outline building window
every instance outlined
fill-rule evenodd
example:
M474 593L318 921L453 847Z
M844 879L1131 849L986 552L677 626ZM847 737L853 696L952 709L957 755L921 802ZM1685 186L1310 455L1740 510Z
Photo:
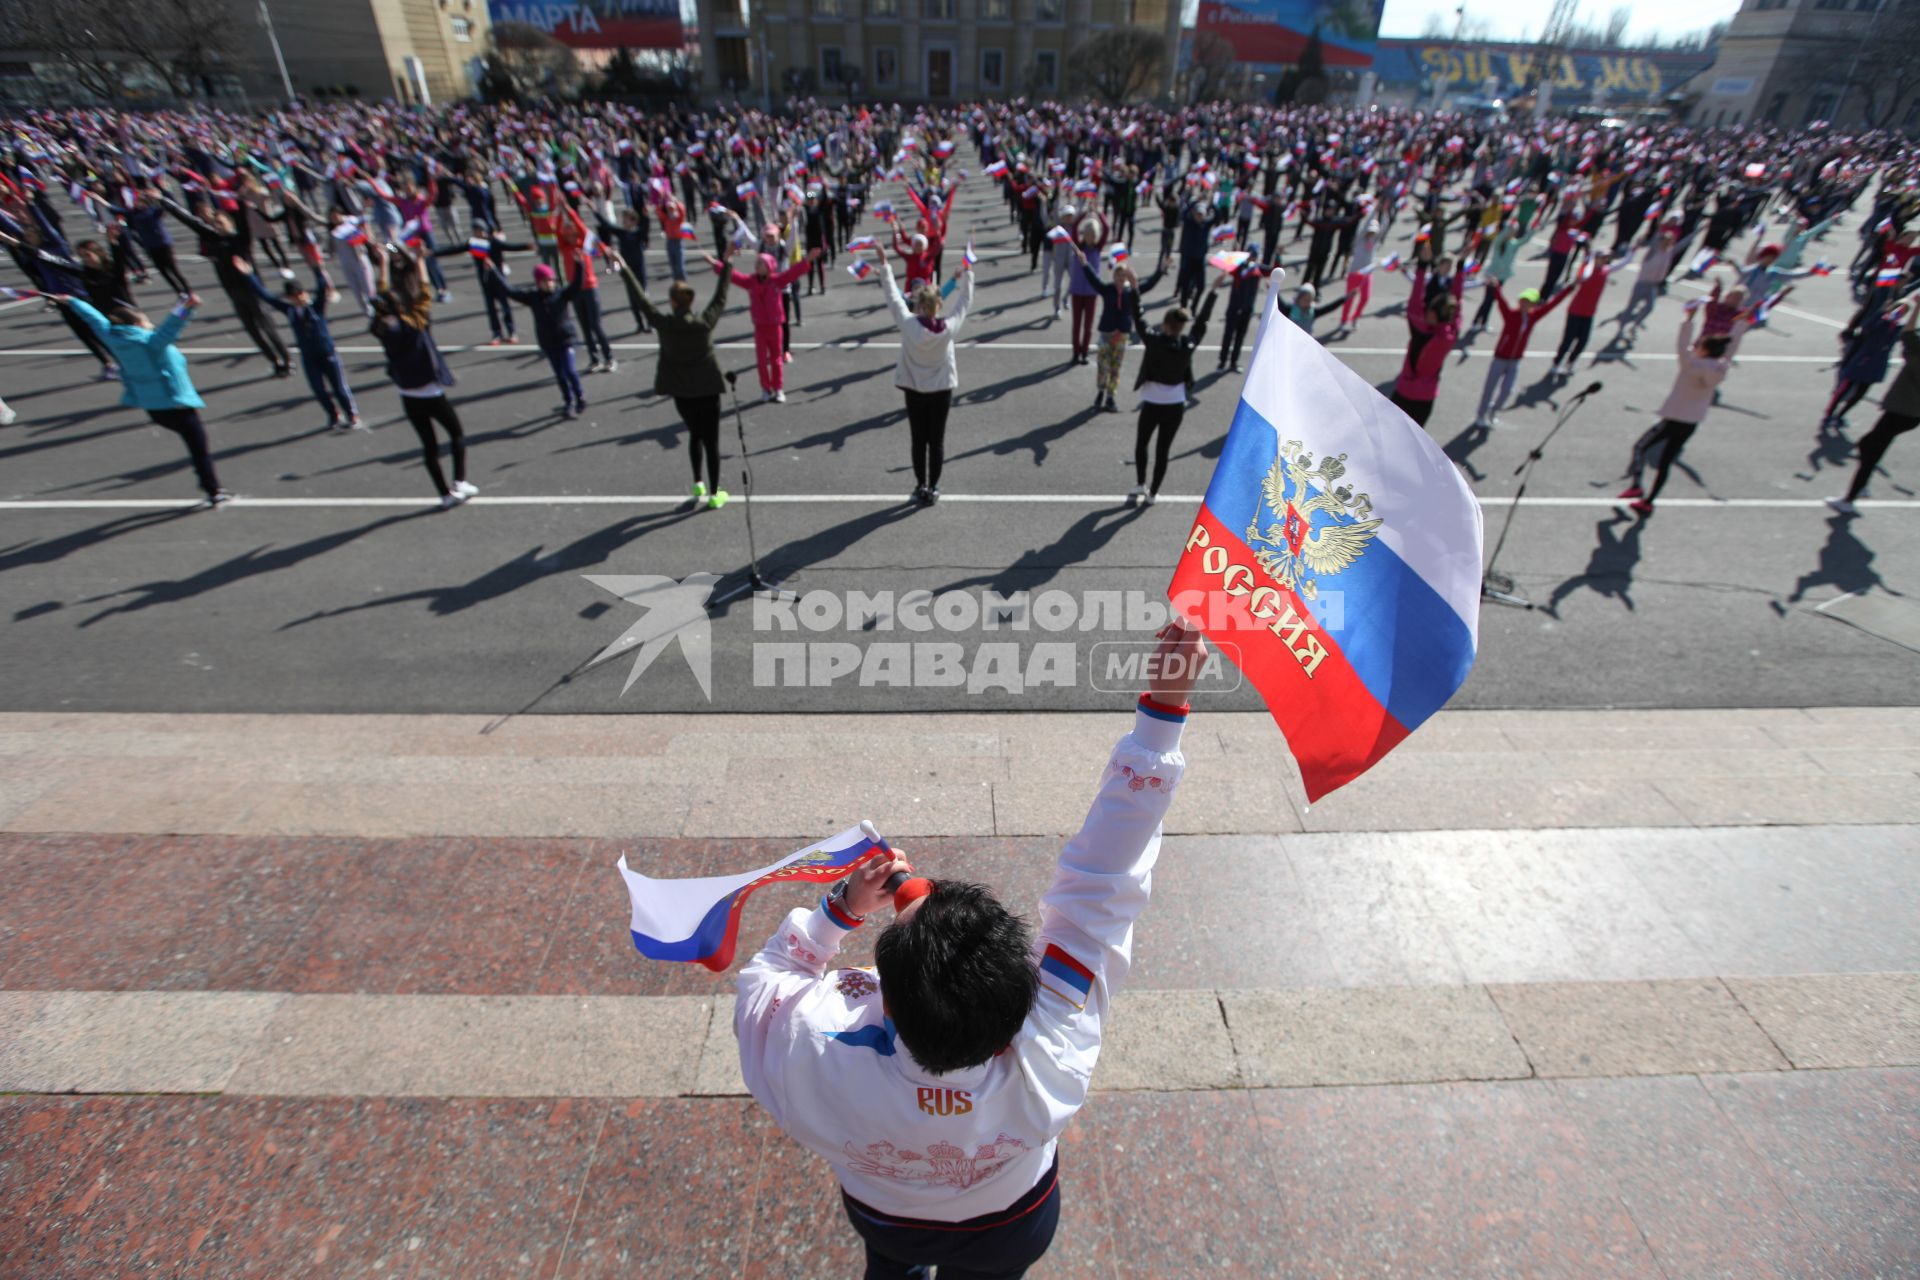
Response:
M1053 51L1041 51L1036 53L1034 65L1034 87L1038 89L1052 89L1056 86L1058 66L1058 54Z
M868 16L879 18L898 18L900 9L899 0L868 0Z
M925 16L927 20L944 21L954 20L955 15L955 7L954 0L925 0Z
M846 11L846 0L812 0L812 13L817 17L839 18L847 16Z
M1004 86L1004 51L998 47L981 50L980 81L983 87L996 89Z
M450 28L453 39L459 42L471 42L471 21L465 18L456 16L450 18Z
M842 50L836 46L821 46L819 50L821 80L824 84L833 85L841 82L843 73Z
M1062 20L1063 14L1063 0L1035 0L1035 19L1044 22L1058 22Z
M1007 21L1011 18L1010 0L979 0L978 17L984 21Z
M898 84L898 67L897 50L891 46L882 46L874 48L874 81L877 86L890 87Z

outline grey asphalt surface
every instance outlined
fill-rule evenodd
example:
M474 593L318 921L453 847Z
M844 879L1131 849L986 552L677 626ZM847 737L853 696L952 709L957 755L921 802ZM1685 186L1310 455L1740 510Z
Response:
M217 513L183 509L197 495L180 445L118 402L63 326L32 302L0 308L0 392L22 418L0 434L0 497L10 502L134 501L141 507L0 509L0 709L408 712L1069 709L1103 706L1094 646L1148 635L1104 626L1056 631L887 631L888 618L789 634L758 626L744 598L713 608L711 700L676 653L663 655L625 690L629 661L580 668L645 613L585 575L721 575L716 598L738 586L748 556L732 416L724 424L732 506L696 513L663 501L688 483L682 431L671 403L651 396L652 356L613 284L602 288L621 369L588 379L589 415L564 422L544 359L530 347L490 349L469 263L445 259L457 295L435 324L455 371L479 502L442 514L370 339L343 313L334 328L371 433L329 434L300 377L278 382L245 344L203 262L186 264L208 299L186 340L224 480L243 500ZM1629 448L1667 391L1684 286L1676 285L1636 347L1592 354L1564 389L1541 381L1562 322L1549 319L1521 376L1522 402L1490 433L1467 432L1494 335L1483 334L1449 366L1431 428L1488 500L1513 493L1515 469L1552 423L1555 401L1597 377L1606 384L1547 452L1501 562L1551 612L1485 609L1479 662L1455 707L1642 707L1911 704L1920 698L1920 656L1884 633L1920 644L1913 590L1920 549L1920 439L1898 441L1871 496L1900 503L1841 521L1816 504L1846 485L1850 444L1816 439L1837 333L1850 308L1839 279L1812 279L1754 336L1653 517L1642 522L1611 503ZM1068 366L1067 321L1039 302L997 195L976 179L958 201L949 266L971 229L982 256L979 299L964 335L941 506L910 510L906 431L879 288L833 267L826 296L805 298L785 405L742 405L760 503L753 514L762 565L800 590L1162 592L1232 414L1239 379L1213 376L1209 350L1166 487L1171 496L1152 509L1128 508L1134 415L1092 411L1092 369ZM965 669L998 664L982 644L1073 644L1074 676L1023 690L867 683L847 674L820 688L768 684L768 644L958 643ZM1404 342L1404 281L1380 279L1369 318L1334 348L1377 385L1391 384ZM750 332L743 304L723 324L723 360L752 387ZM1816 609L1859 591L1881 597L1876 635ZM1851 223L1830 233L1824 255L1844 265L1857 245ZM1604 347L1629 284L1613 284L1594 345ZM1217 706L1256 706L1244 691L1214 695ZM1136 260L1150 264L1158 233L1138 238ZM1846 434L1856 440L1875 416L1868 402ZM1536 284L1543 266L1523 261L1518 284ZM1489 546L1505 512L1488 509Z

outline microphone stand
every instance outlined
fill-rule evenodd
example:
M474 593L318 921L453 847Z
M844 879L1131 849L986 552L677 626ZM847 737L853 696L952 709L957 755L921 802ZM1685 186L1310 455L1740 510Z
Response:
M727 383L735 417L743 471L742 489L749 553L749 573L747 582L710 601L710 607L722 604L742 594L763 592L778 594L783 580L765 578L759 571L751 511L753 486L751 465L744 433L743 417L737 394L738 371L728 369L724 374Z
M1530 452L1513 474L1521 478L1507 511L1503 525L1484 572L1481 595L1483 600L1491 603L1528 610L1535 609L1535 604L1519 591L1511 575L1497 572L1495 567L1531 478L1535 465L1543 458L1545 448L1589 397L1601 390L1603 384L1595 382L1575 396L1546 435Z

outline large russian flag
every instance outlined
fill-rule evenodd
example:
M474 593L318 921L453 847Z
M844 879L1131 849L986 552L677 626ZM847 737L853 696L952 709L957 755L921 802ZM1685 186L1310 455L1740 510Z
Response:
M873 839L858 825L759 869L736 875L681 879L654 879L631 870L624 855L616 863L628 890L631 906L631 935L637 950L650 959L699 963L716 973L730 968L735 952L740 915L750 894L773 883L828 883L840 879L856 866L887 851L885 845Z
M1472 667L1476 651L1482 551L1482 513L1464 479L1427 433L1301 329L1277 314L1277 292L1271 296L1230 433L1168 591L1175 610L1220 644L1261 694L1298 763L1309 801L1317 800L1367 770L1450 699Z

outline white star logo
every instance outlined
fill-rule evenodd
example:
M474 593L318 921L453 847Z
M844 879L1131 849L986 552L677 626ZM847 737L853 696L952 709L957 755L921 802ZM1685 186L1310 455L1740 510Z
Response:
M586 665L589 669L615 656L637 650L633 664L621 692L623 696L662 652L677 642L706 698L711 702L711 654L706 603L719 576L697 572L680 581L660 575L582 575L587 581L641 608L644 614Z

